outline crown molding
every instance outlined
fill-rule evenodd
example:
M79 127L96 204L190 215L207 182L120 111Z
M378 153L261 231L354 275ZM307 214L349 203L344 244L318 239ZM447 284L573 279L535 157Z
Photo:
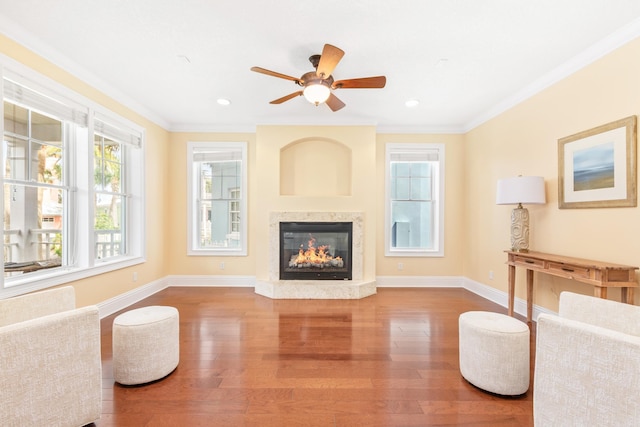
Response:
M169 123L157 114L86 69L59 51L53 48L21 27L0 14L0 33L70 74L126 107L130 109L165 129L169 129Z
M618 48L640 36L640 17L596 43L545 75L537 79L514 94L496 105L481 115L472 120L464 126L463 133L468 132L495 117L499 115L556 83L566 78L608 54Z

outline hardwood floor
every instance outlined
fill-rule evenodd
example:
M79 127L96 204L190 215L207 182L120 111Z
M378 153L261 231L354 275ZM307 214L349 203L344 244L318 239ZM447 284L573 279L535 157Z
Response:
M129 308L151 305L175 306L180 312L180 361L177 369L165 379L143 386L127 387L114 384L111 345L112 321L117 314L102 319L103 395L103 414L96 426L371 426L532 426L532 386L524 396L501 397L477 389L460 376L458 358L458 316L465 311L482 310L506 313L506 309L461 288L431 288L415 289L379 288L376 295L360 300L272 300L255 294L252 288L191 288L173 287L164 290ZM532 330L531 341L532 367L536 332Z

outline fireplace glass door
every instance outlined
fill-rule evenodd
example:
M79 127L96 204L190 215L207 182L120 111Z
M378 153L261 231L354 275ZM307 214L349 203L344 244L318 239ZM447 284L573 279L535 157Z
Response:
M280 280L352 280L352 222L280 222Z

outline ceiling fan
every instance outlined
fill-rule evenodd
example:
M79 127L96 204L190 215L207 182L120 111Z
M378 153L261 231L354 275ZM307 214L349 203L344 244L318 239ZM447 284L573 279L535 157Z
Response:
M326 102L330 109L335 112L342 108L346 105L331 92L337 89L349 89L384 88L386 81L386 76L381 76L350 79L334 81L332 73L338 63L344 55L344 51L329 44L325 44L321 55L312 55L309 59L316 71L308 72L297 78L258 67L251 67L252 71L292 81L303 89L272 101L269 104L280 104L301 95L316 105Z

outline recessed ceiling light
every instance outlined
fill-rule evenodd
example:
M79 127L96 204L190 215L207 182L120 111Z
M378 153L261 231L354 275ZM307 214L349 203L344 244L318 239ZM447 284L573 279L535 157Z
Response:
M227 106L231 104L231 101L227 99L223 98L216 99L218 104L223 106Z
M410 99L405 102L406 107L411 108L413 108L419 105L420 101L416 99Z
M438 68L442 68L446 66L448 63L448 58L444 57L442 58L441 58L437 61L435 66Z
M178 54L177 57L180 60L184 63L189 64L192 62L190 60L186 55L182 54Z

